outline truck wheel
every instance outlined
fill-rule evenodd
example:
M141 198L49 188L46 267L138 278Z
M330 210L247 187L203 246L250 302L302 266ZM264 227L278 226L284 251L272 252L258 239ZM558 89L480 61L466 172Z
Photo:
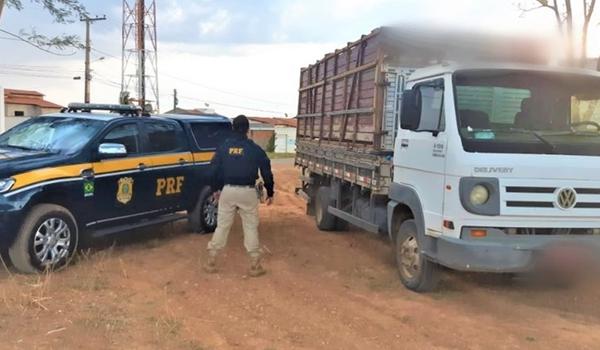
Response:
M35 273L47 270L56 271L66 266L71 260L78 245L79 235L77 224L72 214L66 209L58 205L46 204L34 206L25 219L14 242L9 248L9 256L13 266L21 273Z
M407 220L402 223L396 236L395 249L396 260L400 278L405 287L416 292L428 292L433 290L438 285L440 272L437 265L429 260L422 254L417 237L417 228L415 220Z
M201 192L197 202L193 210L188 213L188 227L191 232L198 233L211 233L215 231L217 224L217 218L218 204L213 199L213 195L214 193L211 188L207 186Z
M315 218L316 224L319 229L323 231L332 231L336 229L338 219L327 211L329 205L333 204L330 195L330 188L326 186L323 186L318 189L315 202Z

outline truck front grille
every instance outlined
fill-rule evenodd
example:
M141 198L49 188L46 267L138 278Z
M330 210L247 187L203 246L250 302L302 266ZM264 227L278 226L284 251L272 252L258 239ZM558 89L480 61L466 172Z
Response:
M520 181L511 179L501 185L502 190L501 197L503 210L504 214L524 215L528 216L533 215L580 216L598 216L600 207L600 185L596 183L591 186L589 182L575 181L571 183L564 181L539 180L539 186L531 186L519 183ZM570 200L565 201L561 196L565 190L569 192L571 196Z

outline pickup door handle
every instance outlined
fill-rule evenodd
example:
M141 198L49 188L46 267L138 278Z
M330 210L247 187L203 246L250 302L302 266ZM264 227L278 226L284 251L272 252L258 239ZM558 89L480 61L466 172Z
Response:
M81 175L84 180L90 180L94 178L95 174L93 170L91 169L85 169L81 171Z
M138 169L142 171L146 169L147 169L147 168L146 164L142 163L141 162L138 166Z
M181 158L180 160L179 158L179 163L180 165L184 165L188 163L187 162L185 159Z

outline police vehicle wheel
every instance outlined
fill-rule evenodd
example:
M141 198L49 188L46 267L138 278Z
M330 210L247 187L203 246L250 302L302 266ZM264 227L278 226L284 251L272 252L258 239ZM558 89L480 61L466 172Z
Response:
M196 233L211 233L215 231L217 224L218 203L214 202L212 197L214 193L210 187L205 187L201 192L195 207L192 211L188 213L188 219L189 231Z
M323 231L332 231L336 229L337 223L337 218L328 212L327 208L333 204L330 195L330 188L326 186L323 186L318 189L315 201L315 218L316 224L319 229Z
M33 207L25 219L15 240L9 250L9 255L12 263L17 270L23 273L36 273L47 270L56 271L66 266L71 260L78 245L79 235L77 224L72 214L66 209L58 205L42 204Z
M395 253L398 270L401 282L409 289L418 292L428 292L433 290L438 285L440 273L438 265L426 258L422 253L417 234L417 227L414 220L407 220L402 223L396 236L395 245Z

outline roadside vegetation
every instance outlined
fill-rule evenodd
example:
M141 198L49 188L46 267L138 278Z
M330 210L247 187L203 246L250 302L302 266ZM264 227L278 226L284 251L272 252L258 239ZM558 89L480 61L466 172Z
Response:
M295 157L295 153L283 153L267 152L268 157L271 159L290 159Z

